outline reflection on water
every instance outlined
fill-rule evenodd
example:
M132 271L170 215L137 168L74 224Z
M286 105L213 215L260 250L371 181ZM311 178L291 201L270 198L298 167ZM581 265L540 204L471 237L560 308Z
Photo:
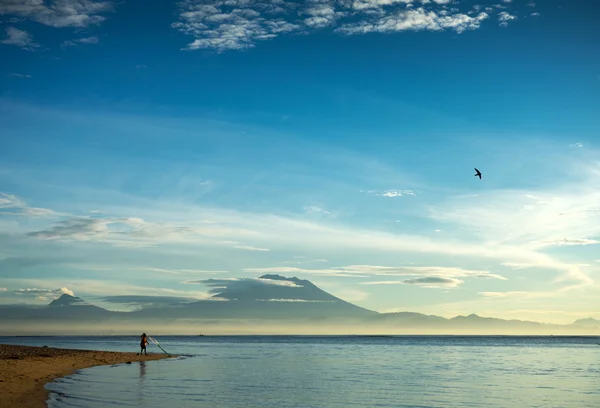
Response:
M146 361L140 361L139 364L140 369L139 376L140 380L140 384L143 383L144 378L146 374Z
M138 402L140 407L144 405L144 400L143 385L144 379L146 375L146 363L145 361L141 361L137 364L139 364L139 377L137 391L138 398Z

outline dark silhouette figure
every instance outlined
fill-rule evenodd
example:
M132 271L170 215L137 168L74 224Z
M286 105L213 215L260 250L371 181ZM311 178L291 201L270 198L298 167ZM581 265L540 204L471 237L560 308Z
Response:
M475 167L476 174L473 176L478 176L481 180L482 178L482 173L476 168Z
M144 333L141 336L140 348L141 347L140 355L142 354L146 354L147 356L147 352L146 347L148 343L148 341L146 333Z

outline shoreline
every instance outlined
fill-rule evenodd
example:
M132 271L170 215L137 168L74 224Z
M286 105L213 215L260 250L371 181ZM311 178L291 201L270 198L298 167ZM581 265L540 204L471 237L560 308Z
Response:
M0 408L26 407L37 408L47 408L49 393L45 388L46 384L56 379L70 375L79 370L97 366L159 360L178 356L155 353L150 353L146 355L138 355L134 352L118 352L55 348L0 344Z

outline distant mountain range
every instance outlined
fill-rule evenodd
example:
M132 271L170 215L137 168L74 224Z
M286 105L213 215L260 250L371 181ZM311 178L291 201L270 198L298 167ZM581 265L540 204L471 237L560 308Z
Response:
M93 305L80 298L64 294L46 306L0 306L0 335L18 334L119 333L144 330L149 327L167 332L184 334L207 329L217 332L236 332L236 327L246 333L367 334L557 334L600 335L600 321L592 318L578 320L568 325L545 324L537 322L480 317L474 314L449 318L410 312L392 313L380 313L359 307L336 297L322 290L309 281L277 275L265 275L255 279L229 280L210 279L204 282L211 288L211 299L176 301L162 305L150 304L132 312L115 312Z

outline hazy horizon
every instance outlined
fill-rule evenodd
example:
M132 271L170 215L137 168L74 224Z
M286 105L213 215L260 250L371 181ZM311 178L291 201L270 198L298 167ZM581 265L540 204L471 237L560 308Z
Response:
M257 0L163 2L68 0L0 4L0 188L0 304L44 305L67 293L109 310L128 311L210 298L226 289L238 295L248 287L257 288L264 301L296 302L293 284L266 282L258 277L273 274L309 280L319 288L353 305L382 313L404 311L447 317L471 315L559 324L586 318L600 319L600 99L598 7L583 1L482 0L477 4L447 0L268 2ZM273 299L265 285L282 286Z

